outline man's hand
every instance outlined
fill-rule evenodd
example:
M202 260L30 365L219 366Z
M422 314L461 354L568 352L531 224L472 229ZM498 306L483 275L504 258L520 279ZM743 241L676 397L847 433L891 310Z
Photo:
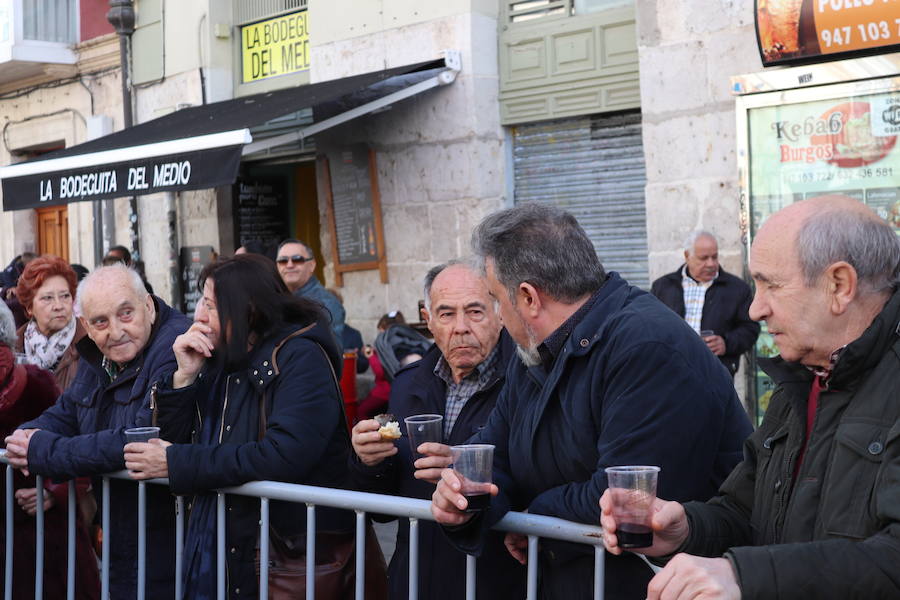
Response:
M688 536L689 528L686 515L683 506L677 502L669 502L656 498L651 508L653 512L651 523L653 531L653 545L648 548L637 549L633 551L650 556L664 556L675 552ZM618 525L612 511L613 505L612 494L608 488L600 498L601 517L600 522L603 529L605 547L611 554L618 555L624 551L618 546L618 541L615 533Z
M17 489L15 495L16 501L23 511L30 516L34 516L37 511L37 488ZM55 496L44 489L43 499L44 511L46 512L55 506Z
M214 345L208 336L212 331L211 327L199 322L194 322L188 330L176 338L172 347L178 367L173 376L173 389L179 389L191 385L196 379L206 360L211 357L214 350Z
M384 441L378 431L380 424L372 418L358 422L352 429L351 441L354 451L363 463L368 466L374 466L382 462L385 458L395 455L398 451L393 441Z
M446 525L461 525L468 522L475 514L464 512L468 505L467 499L460 493L461 483L455 472L451 469L444 469L432 498L431 511L437 522ZM496 496L499 492L497 485L491 484L489 492L492 496Z
M166 449L171 443L155 437L146 443L137 442L126 444L124 448L125 465L131 479L142 480L168 477Z
M517 533L509 532L505 535L504 544L511 556L523 565L527 564L528 536Z
M28 465L28 450L30 439L39 429L18 429L5 438L7 457L11 465L15 468L21 469L24 475L29 476Z
M722 558L707 558L678 553L664 569L654 576L648 586L647 600L740 600L742 594L729 559Z
M721 356L725 354L726 346L724 338L718 335L713 335L702 338L712 353L717 356Z
M441 477L442 471L452 463L452 458L450 446L434 442L427 442L419 445L417 451L425 456L414 461L415 468L414 475L416 479L424 480L436 485Z

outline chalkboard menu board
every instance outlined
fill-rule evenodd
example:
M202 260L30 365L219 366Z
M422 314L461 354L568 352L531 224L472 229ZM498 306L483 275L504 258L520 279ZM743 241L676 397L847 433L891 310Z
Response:
M273 246L289 236L287 204L284 181L280 179L268 180L254 179L239 181L237 185L237 203L235 213L236 238L241 246L251 240L259 240L267 247Z
M334 240L333 253L337 286L343 286L342 272L375 269L380 270L382 282L387 283L387 271L374 151L363 145L356 145L330 154L322 160L329 225Z
M213 248L209 246L194 246L190 247L181 247L180 252L180 263L182 283L182 313L192 317L197 304L202 296L197 286L199 276L204 267L212 262L214 257Z

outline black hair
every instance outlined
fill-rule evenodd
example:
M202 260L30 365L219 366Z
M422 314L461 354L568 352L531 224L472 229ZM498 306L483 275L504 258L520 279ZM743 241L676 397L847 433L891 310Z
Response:
M220 324L220 337L216 351L218 362L230 373L246 365L248 357L247 347L252 339L257 344L267 339L289 324L304 326L324 317L321 309L317 303L291 294L281 278L273 261L263 256L255 254L244 254L211 263L204 268L198 279L198 288L201 293L207 279L213 280L215 297Z
M129 266L132 264L132 256L130 251L126 247L119 245L109 248L107 255L114 251L118 252L122 254L122 258L126 265Z
M282 247L288 244L298 244L304 247L309 255L310 258L315 258L315 254L309 245L297 239L293 238L289 238L282 241L278 244L276 253L280 253Z

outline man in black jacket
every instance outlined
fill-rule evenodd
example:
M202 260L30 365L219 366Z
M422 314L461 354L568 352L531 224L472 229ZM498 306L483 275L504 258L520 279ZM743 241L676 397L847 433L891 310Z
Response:
M474 553L482 551L486 532L510 509L595 525L599 522L599 498L607 486L606 466L659 465L659 492L683 499L709 499L740 459L741 442L752 430L727 372L686 323L648 293L631 286L615 273L606 273L589 238L572 215L554 207L528 204L490 214L474 231L472 245L477 255L484 259L488 288L498 303L504 326L518 345L520 360L510 363L507 380L488 423L472 442L494 444L493 480L496 485L490 508L478 515L462 512L469 504L452 469L444 469L432 500L432 513L458 548ZM542 538L539 548L540 598L547 600L585 600L592 597L594 554L592 546ZM607 560L604 585L607 600L642 600L652 572L643 561L632 555ZM506 536L506 547L524 563L528 539L511 533Z
M744 445L745 458L708 504L656 501L654 544L645 554L672 559L648 586L648 600L706 598L733 599L840 600L900 597L900 361L900 245L891 227L864 205L848 197L831 196L795 203L768 218L753 243L749 265L758 289L749 313L756 319L765 321L782 355L762 365L778 384L762 424ZM614 521L605 496L601 502L607 547L618 555Z
M759 334L760 325L749 317L748 311L752 296L751 288L742 280L724 271L719 265L717 240L711 233L704 231L694 231L684 243L685 263L676 271L659 278L652 285L651 292L686 321L702 337L709 348L722 361L733 377L738 369L741 355L752 348Z
M397 444L381 440L376 420L363 421L354 426L352 439L356 456L350 465L360 488L370 491L427 499L431 497L440 468L448 464L448 445L462 444L485 425L505 379L506 366L514 354L513 343L501 328L500 320L483 280L466 264L455 261L432 268L425 280L426 307L422 314L436 341L421 360L398 372L392 387L389 410L400 421L404 436ZM452 547L434 523L419 522L418 598L455 600L465 595L465 555ZM489 535L489 549L478 561L476 572L478 598L524 598L525 573L523 568L504 550L502 533L494 532ZM417 450L430 455L416 460L407 441L408 436L403 419L409 415L442 414L443 444L424 444ZM409 539L409 520L402 519L399 526L396 548L389 570L390 597L399 600L408 598Z

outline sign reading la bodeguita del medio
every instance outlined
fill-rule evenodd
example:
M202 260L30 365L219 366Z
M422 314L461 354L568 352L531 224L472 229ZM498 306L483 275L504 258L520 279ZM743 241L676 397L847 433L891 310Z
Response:
M185 191L229 185L235 180L241 157L241 146L231 146L141 160L113 163L89 167L47 172L16 177L6 177L2 179L3 208L7 211L73 202L143 195L172 191Z

